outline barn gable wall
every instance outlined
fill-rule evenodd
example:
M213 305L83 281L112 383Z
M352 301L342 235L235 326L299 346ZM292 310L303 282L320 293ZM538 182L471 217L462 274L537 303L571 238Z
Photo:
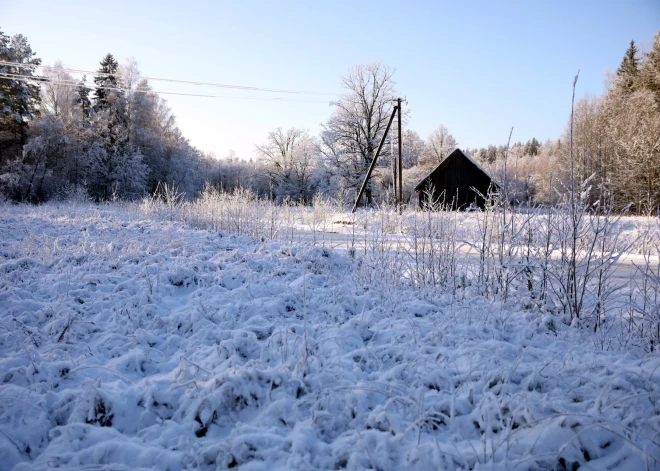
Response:
M448 205L455 209L464 209L474 203L483 208L485 202L480 194L484 195L488 193L492 180L482 169L460 151L456 150L449 156L417 186L420 205L425 206L429 196L427 188L432 184L433 192L433 201Z

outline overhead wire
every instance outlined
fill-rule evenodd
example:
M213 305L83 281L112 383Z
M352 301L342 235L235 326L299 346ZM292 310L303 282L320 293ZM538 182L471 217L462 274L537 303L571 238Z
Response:
M36 81L42 84L47 83L51 83L76 88L82 86L92 89L101 89L127 92L126 90L118 87L100 86L93 84L82 84L73 80L54 80L43 77L29 76L24 76L16 74L0 73L0 78L10 79L27 82L32 81ZM145 90L136 89L131 92L143 93L170 94L203 97L209 97L213 98L217 96L212 95L194 94L182 92L161 91L151 90L153 89Z
M269 88L240 85L225 84L208 82L194 81L173 79L152 77L140 76L140 78L152 81L160 81L174 83L186 84L198 86L205 86L212 87L273 93L299 94L316 95L335 96L338 94L332 93L297 90ZM25 64L7 61L0 61L0 66L18 67L35 69L40 68L47 70L53 70L53 66L47 66L35 64ZM72 73L81 74L90 74L98 77L107 76L114 76L120 74L114 74L78 69L68 68L62 67L60 70Z
M329 104L329 101L313 100L302 100L289 98L275 97L264 97L244 96L228 95L202 94L174 91L167 90L145 89L136 88L129 91L136 93L147 93L188 96L211 98L222 98L267 101L295 102L306 103L320 103ZM125 92L129 90L124 88L105 86L72 80L62 79L54 79L44 76L27 76L4 72L0 72L0 78L11 79L24 82L35 81L41 83L51 83L66 86L75 87L79 87L83 86L87 88L95 89L112 90Z

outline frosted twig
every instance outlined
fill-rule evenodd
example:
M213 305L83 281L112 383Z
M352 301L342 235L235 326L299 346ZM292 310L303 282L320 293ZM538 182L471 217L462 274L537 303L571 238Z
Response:
M15 336L15 337L21 345L34 369L34 373L38 375L38 369L35 364L23 341L22 340L12 329L2 322L0 322L0 325Z
M93 365L83 365L69 371L66 375L67 376L77 371L84 369L101 369L112 373L130 383L134 385L137 384L126 376L110 368L101 366Z
M199 370L204 372L210 375L214 375L212 374L214 373L204 368L193 362L189 359L182 355L180 357L179 355L180 363L182 359L183 360L187 361L190 364L195 367Z

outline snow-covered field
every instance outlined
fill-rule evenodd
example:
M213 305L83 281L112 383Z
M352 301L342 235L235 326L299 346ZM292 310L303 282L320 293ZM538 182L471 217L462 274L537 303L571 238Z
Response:
M147 218L134 209L119 206L49 205L39 207L0 205L0 469L235 469L256 470L379 469L472 469L633 470L660 469L660 355L626 343L618 329L593 331L569 325L562 316L529 308L521 301L497 302L480 297L466 284L454 295L439 289L423 289L385 283L368 258L327 247L300 246L192 228L180 222Z

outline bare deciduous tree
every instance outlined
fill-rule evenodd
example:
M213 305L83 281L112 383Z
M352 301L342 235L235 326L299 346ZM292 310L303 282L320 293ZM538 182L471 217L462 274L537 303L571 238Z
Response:
M449 132L447 128L443 125L439 125L428 137L425 143L425 149L421 159L423 167L435 167L454 150L457 148L458 144L454 137Z
M613 89L608 96L606 103L606 128L608 136L612 141L612 150L614 155L612 173L617 192L618 208L634 202L634 210L639 214L655 213L660 205L660 106L656 101L652 92L647 89L639 89L625 96L620 90Z
M342 77L342 85L346 91L336 104L336 111L322 130L322 151L326 160L327 167L338 176L342 187L348 189L356 189L374 158L376 150L391 114L393 105L391 101L395 94L393 75L396 70L379 62L365 65L359 65L352 68L347 76ZM368 187L366 191L367 202L372 202L372 190Z
M269 133L266 144L256 145L256 152L264 160L273 190L274 195L279 198L289 197L295 200L309 201L312 195L312 178L315 165L315 160L316 147L305 129L291 128L285 131L278 127L275 131Z
M41 92L42 102L46 109L63 122L65 128L69 129L80 117L79 108L76 103L78 96L76 89L71 85L75 83L75 79L66 71L60 60L52 66L44 67L44 74L49 80L43 83Z
M425 143L415 131L407 128L403 133L402 140L402 164L403 168L408 169L418 164L424 150Z

